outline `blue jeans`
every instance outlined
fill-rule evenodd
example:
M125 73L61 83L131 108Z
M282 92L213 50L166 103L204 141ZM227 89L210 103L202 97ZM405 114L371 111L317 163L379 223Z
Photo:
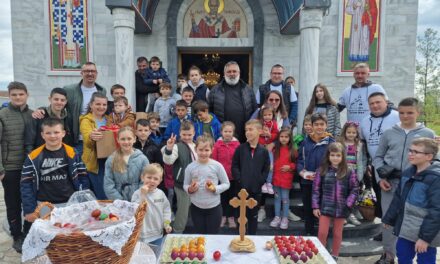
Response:
M275 197L274 203L275 209L275 216L282 217L288 217L290 198L289 200L289 195L290 189L286 189L276 186L273 187L275 193L274 197ZM281 204L282 206L282 211L283 211L281 216Z
M266 181L266 183L272 183L273 175L273 171L274 161L273 154L270 150L269 152L270 164L271 169L269 171Z
M93 172L88 172L88 176L90 181L91 187L95 195L98 200L104 200L108 199L104 191L103 184L104 177L105 163L106 159L98 159L98 165L99 167L98 174L92 173Z
M396 245L396 251L399 264L412 264L414 258L416 254L415 249L415 242L410 241L406 239L398 237ZM437 251L435 247L428 247L426 253L417 253L417 264L435 264L436 260L436 253Z
M162 240L163 242L164 237L160 237L162 238L159 238L153 241L147 243L150 244L160 247L162 244Z

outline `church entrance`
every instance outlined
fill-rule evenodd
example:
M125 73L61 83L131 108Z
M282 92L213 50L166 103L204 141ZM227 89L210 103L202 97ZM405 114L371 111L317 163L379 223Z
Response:
M183 73L187 75L190 67L194 65L200 68L204 76L205 82L210 88L219 82L223 77L224 65L230 61L236 61L240 67L240 78L251 86L252 86L252 55L251 51L234 52L230 51L217 51L213 50L211 51L180 51L179 56L178 67L179 73Z

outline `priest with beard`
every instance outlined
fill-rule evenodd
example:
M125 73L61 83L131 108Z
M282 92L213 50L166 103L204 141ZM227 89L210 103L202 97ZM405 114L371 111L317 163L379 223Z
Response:
M255 95L253 89L240 79L240 68L236 61L229 61L224 68L224 78L215 86L211 90L208 97L208 101L210 108L210 112L216 115L220 122L229 121L233 122L236 126L235 135L240 142L242 143L246 141L245 132L245 124L250 118L253 112L257 109L257 105Z

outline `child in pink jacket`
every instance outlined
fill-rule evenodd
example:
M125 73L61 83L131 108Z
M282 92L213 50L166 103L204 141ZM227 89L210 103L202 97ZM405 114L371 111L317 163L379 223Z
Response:
M241 144L234 136L235 126L232 122L224 121L221 127L221 133L222 137L219 138L215 144L213 149L212 158L222 164L227 174L228 178L230 182L230 188L226 191L221 194L221 202L223 211L223 215L221 223L222 228L226 222L227 217L229 228L236 228L235 217L236 213L234 208L229 205L229 200L230 200L237 195L237 189L235 181L233 179L231 171L232 159L234 155L235 150Z

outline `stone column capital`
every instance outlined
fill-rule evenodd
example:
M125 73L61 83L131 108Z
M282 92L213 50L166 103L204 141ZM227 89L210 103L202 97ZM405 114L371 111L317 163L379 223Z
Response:
M134 30L135 28L135 13L132 9L124 8L118 8L120 7L112 9L113 24L114 28L123 27L127 27Z
M308 28L316 28L321 29L323 17L323 10L318 8L303 8L300 12L300 31L301 31Z

